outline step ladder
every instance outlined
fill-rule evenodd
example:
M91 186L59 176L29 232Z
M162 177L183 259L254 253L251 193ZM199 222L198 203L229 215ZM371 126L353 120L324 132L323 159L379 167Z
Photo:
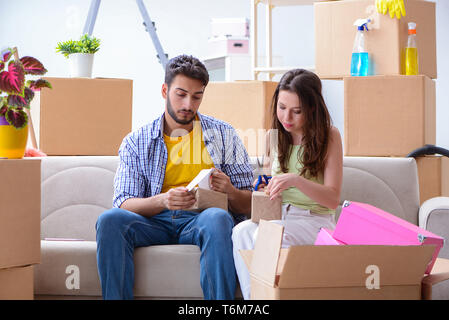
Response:
M136 0L137 5L144 21L143 24L146 30L150 36L157 53L157 57L162 66L165 72L166 66L168 62L168 55L164 53L162 46L156 33L155 23L151 20L149 16L145 6L142 0ZM93 30L96 20L101 0L92 0L91 3L88 14L83 31L83 35L84 34L92 35Z

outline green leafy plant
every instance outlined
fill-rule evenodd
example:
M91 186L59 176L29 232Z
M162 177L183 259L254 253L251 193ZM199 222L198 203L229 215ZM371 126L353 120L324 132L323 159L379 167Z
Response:
M16 48L7 48L1 52L0 61L0 117L5 117L8 123L18 129L24 128L28 123L28 116L25 109L30 109L30 103L34 97L36 91L40 91L43 87L52 88L50 83L46 80L42 79L25 81L25 75L44 75L47 71L41 62L35 58L28 56L23 57L19 59ZM7 66L8 70L4 70Z
M94 37L90 37L88 34L84 34L78 41L70 40L64 42L60 42L57 44L56 51L62 53L67 59L70 54L77 53L84 53L91 54L96 53L99 49L100 43L100 39Z

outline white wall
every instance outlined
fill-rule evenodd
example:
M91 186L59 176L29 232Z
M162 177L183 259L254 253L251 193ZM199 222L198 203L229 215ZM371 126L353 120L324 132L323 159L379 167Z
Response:
M158 116L163 110L163 100L159 94L164 75L161 65L157 62L156 53L149 36L144 30L140 13L134 0L102 0L93 35L102 40L101 50L95 56L93 76L127 78L134 80L133 102L133 130ZM69 77L68 61L61 55L54 52L57 42L79 37L82 31L91 0L0 0L0 48L8 46L18 46L20 55L31 55L41 60L49 71L46 76ZM185 52L201 58L207 55L207 40L210 35L210 18L231 17L250 17L250 0L191 0L187 1L175 0L144 0L151 19L156 22L157 32L165 52L171 57ZM285 66L306 66L314 64L313 6L295 6L274 8L273 13L273 54L282 56ZM438 67L437 92L437 145L449 148L449 97L445 91L449 89L449 62L447 57L449 28L449 0L437 0L437 59ZM324 95L335 124L343 134L343 81L324 80L323 85ZM259 16L259 54L264 55L264 6L260 5L258 10Z

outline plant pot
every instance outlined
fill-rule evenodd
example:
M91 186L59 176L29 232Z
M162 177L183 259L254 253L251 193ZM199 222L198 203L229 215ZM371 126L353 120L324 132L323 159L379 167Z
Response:
M0 116L0 158L16 159L20 159L24 156L27 143L28 135L28 125L21 129L17 129L11 125L6 121L5 117Z
M92 74L93 62L94 58L94 54L80 53L74 53L67 56L69 57L70 69L70 73L71 77L86 77L91 78Z

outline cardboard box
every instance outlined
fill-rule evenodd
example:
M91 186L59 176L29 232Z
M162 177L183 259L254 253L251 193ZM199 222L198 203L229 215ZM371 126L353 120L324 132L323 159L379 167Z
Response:
M282 199L279 197L270 201L270 196L263 191L252 191L251 208L251 221L258 223L260 219L269 220L282 220Z
M324 246L304 245L281 249L283 226L261 220L259 225L259 231L254 250L242 250L241 254L250 271L251 281L251 299L393 299L421 299L421 282L427 265L432 258L433 246Z
M344 245L346 244L338 240L333 237L333 232L335 231L325 228L321 228L317 236L317 238L314 244L315 245Z
M40 262L40 233L41 211L41 161L37 159L28 158L30 159L4 159L0 160L0 205L0 268L6 268L34 264Z
M449 158L442 156L432 156L421 156L416 158L416 160L418 171L420 198L421 205L425 201L431 198L441 196L449 196Z
M232 125L239 135L246 148L250 156L261 156L265 154L266 144L266 134L268 129L271 128L271 103L273 95L278 82L264 81L236 81L234 82L210 82L205 91L203 100L199 110L203 114L211 116L224 121Z
M27 266L23 267L18 267L12 268L0 269L0 300L32 300L34 297L34 282L33 284L34 277L33 270L33 266Z
M432 300L432 287L436 284L449 279L449 259L437 258L433 268L431 274L425 276L422 281L422 300Z
M333 234L334 238L347 244L354 245L399 245L408 246L412 245L419 246L426 246L430 245L434 249L432 259L425 271L428 274L431 270L440 250L444 243L443 238L413 224L394 215L368 204L350 201L344 201L342 209Z
M344 79L344 155L349 156L399 156L404 157L412 151L427 144L436 144L436 99L435 82L430 78L421 75L419 76L385 76L363 77L348 77Z
M36 138L40 149L48 155L117 155L122 140L132 129L132 80L121 79L85 78L44 78L51 83L53 89L45 89L35 96L31 104L31 112L36 133Z
M201 211L209 208L214 207L220 208L228 211L228 201L227 194L211 190L200 188L194 188L196 202L194 206L187 210L196 210Z
M358 1L339 1L314 4L315 24L315 61L316 73L322 78L341 78L345 76L350 76L350 67L353 45L357 29L353 24L358 18L370 18L373 22L368 26L369 31L365 33L366 37L365 46L373 61L373 75L398 75L403 74L403 51L407 44L408 32L408 22L417 22L417 45L419 60L419 74L426 75L431 78L437 78L436 49L436 26L435 3L421 0L405 0L406 15L399 20L390 18L389 14L385 15L377 13L375 7L375 2L371 0L360 0Z

